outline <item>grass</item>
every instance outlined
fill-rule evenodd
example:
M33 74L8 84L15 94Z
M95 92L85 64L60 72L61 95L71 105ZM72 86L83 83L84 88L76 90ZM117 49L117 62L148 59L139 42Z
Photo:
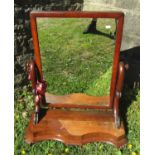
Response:
M99 96L108 94L111 77L111 67L113 55L114 44L114 40L107 38L102 35L86 34L82 34L83 30L88 26L89 20L77 20L73 19L65 20L46 20L38 20L39 24L38 28L39 30L40 45L42 58L44 77L48 84L48 91L57 94L65 94L75 92L82 92L87 94ZM98 142L85 144L81 147L77 146L66 145L60 142L54 141L46 141L37 143L31 146L24 142L24 133L27 126L34 107L33 98L30 86L15 91L15 110L14 114L15 124L15 133L14 137L15 141L14 145L15 149L15 155L25 154L30 155L105 155L131 155L140 154L139 142L140 144L139 135L139 90L131 90L125 87L121 102L122 116L124 122L126 122L127 137L129 143L121 149L118 149L111 145ZM111 31L114 31L114 24L112 20L98 21L98 30L110 33L103 27L109 23L112 27Z
M15 126L15 133L14 135L15 141L14 143L15 155L27 154L28 155L51 155L49 154L56 155L110 155L135 155L134 152L138 155L140 154L140 126L139 122L140 104L139 100L140 96L139 94L139 90L125 90L123 96L123 100L121 104L124 108L125 109L127 109L127 112L123 118L125 119L126 123L127 132L128 144L123 147L122 149L118 149L111 145L99 142L91 143L86 144L81 147L77 146L66 145L60 142L54 141L46 141L37 143L31 146L30 145L25 143L24 140L24 133L29 121L31 115L34 108L33 99L32 93L31 93L29 88L26 87L21 90L16 91L15 100L15 110L14 114Z
M106 81L106 85L103 87L102 92L100 92L93 95L108 95L109 93L111 78L111 76L104 76L105 72L111 73L112 63L113 59L114 43L116 41L102 35L87 34L83 34L83 32L86 28L90 22L90 19L57 19L53 20L39 19L38 22L38 28L39 36L40 48L42 59L44 77L48 84L48 91L52 93L59 94L66 94L78 92L89 94L88 89L92 89L91 86L93 82L97 80L102 78ZM105 28L105 25L110 24L111 26L111 31L114 31L114 20L98 20L97 29L102 32L109 33Z

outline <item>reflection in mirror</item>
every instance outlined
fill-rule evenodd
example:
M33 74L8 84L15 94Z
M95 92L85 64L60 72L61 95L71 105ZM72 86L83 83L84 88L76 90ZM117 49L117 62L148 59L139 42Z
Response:
M75 18L37 18L37 23L39 42L40 49L41 55L42 69L44 78L48 85L47 92L60 95L74 93L84 93L88 95L99 96L108 96L110 93L110 88L112 72L112 66L113 58L115 43L115 37L116 25L114 19L97 19Z

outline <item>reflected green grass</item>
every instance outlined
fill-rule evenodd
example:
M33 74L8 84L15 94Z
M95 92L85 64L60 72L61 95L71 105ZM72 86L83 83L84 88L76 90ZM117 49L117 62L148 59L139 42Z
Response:
M39 39L41 55L43 69L43 73L44 77L47 82L48 86L47 91L56 94L66 94L78 92L89 94L89 89L95 89L93 90L97 92L94 95L108 95L110 86L111 78L111 71L113 59L114 48L114 44L115 40L109 38L103 35L89 34L83 34L84 28L85 30L90 22L90 19L38 19L38 25ZM97 30L109 34L109 30L104 29L106 24L111 25L111 31L114 31L115 26L113 20L104 20L99 19L97 25ZM93 82L101 78L101 77L105 79L106 85L104 85L104 80L102 80L104 86L108 87L102 87L106 90L98 93L94 87L90 88ZM105 75L107 71L109 76Z

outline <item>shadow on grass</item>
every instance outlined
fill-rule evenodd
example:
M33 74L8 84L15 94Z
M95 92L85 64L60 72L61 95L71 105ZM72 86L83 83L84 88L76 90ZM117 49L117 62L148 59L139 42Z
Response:
M128 108L134 100L135 100L138 93L138 91L140 87L140 46L139 46L121 52L120 57L120 61L124 61L125 64L128 64L129 68L128 69L125 73L124 89L123 90L120 107L120 112L122 116L121 116L124 122L125 126L126 133L128 133L128 127L127 118L126 116Z
M97 26L97 19L92 19L91 23L90 23L86 29L84 30L83 34L89 34L102 35L106 37L111 39L115 39L115 32L114 34L113 36L110 32L110 34L103 32L102 32L98 30L97 30L96 26L97 28L96 24Z
M115 39L114 35L103 32L102 32L98 30L95 30L88 32L90 34L101 35L114 40ZM88 33L83 33L86 34Z

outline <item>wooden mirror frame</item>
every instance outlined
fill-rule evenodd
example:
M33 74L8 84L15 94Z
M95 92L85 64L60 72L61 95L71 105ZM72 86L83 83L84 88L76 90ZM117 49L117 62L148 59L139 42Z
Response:
M116 33L116 37L113 63L112 68L112 76L110 90L110 103L109 108L112 107L112 103L113 103L115 93L117 76L118 71L119 59L121 43L123 30L124 17L124 13L120 12L90 12L66 11L62 11L56 12L58 11L48 12L37 12L33 11L30 15L31 29L34 47L35 60L37 67L38 67L41 78L42 81L43 79L42 66L41 62L41 58L39 44L37 29L37 22L36 20L38 17L43 18L84 18L110 18L115 19L117 20L117 24L116 26L117 28Z
M91 12L69 11L54 11L48 12L44 11L38 12L33 10L30 14L31 29L34 47L34 52L35 60L31 60L27 65L27 69L29 74L29 78L32 82L32 86L35 96L35 104L36 102L35 108L34 119L34 123L36 127L33 126L32 119L29 125L26 135L27 142L34 142L39 140L48 139L58 139L67 143L76 144L82 144L88 142L97 140L98 141L105 141L113 144L119 147L126 143L126 139L124 135L124 127L125 126L121 125L119 110L119 100L121 96L121 92L123 87L124 75L124 63L119 61L121 43L123 30L124 16L124 12ZM95 134L92 132L92 136L85 138L86 141L79 140L71 141L67 138L56 138L58 133L55 133L55 136L49 134L49 137L45 136L38 138L37 136L35 141L34 136L31 130L35 130L33 132L39 128L39 124L38 124L39 120L38 115L36 120L36 114L38 114L40 109L39 104L39 99L43 100L46 105L47 98L45 96L46 84L43 78L41 58L38 36L37 27L37 18L109 18L117 20L116 29L116 34L114 54L113 58L112 71L112 76L111 80L109 100L108 105L104 106L88 106L86 105L82 108L102 109L110 109L113 111L110 115L105 112L105 115L103 113L97 114L92 113L92 117L97 120L99 116L103 117L103 115L107 118L102 120L112 121L114 116L114 120L115 128L112 123L111 126L112 132L109 134L113 135L112 137L107 133L103 136L96 134L95 139L91 137ZM76 96L75 94L68 97L71 98L83 98L83 101L99 101L103 100L103 97L87 96L83 94L79 94ZM77 108L81 108L80 106L73 106L69 105L70 106L60 103L58 104L51 104L51 107L62 107ZM55 111L57 115L64 117L67 112ZM58 97L58 101L64 102L62 101L65 100L65 97ZM103 133L108 131L106 127L104 128L100 126L99 129L103 129ZM80 116L80 113L75 112L70 115L76 115ZM84 121L89 116L89 118L91 114L83 117ZM48 117L55 117L53 112ZM55 125L51 125L51 131ZM46 127L44 127L45 133L46 131ZM85 115L82 112L81 115ZM107 138L106 134L109 136ZM69 137L71 135L66 135ZM70 127L65 127L68 128ZM60 129L55 129L58 130Z

